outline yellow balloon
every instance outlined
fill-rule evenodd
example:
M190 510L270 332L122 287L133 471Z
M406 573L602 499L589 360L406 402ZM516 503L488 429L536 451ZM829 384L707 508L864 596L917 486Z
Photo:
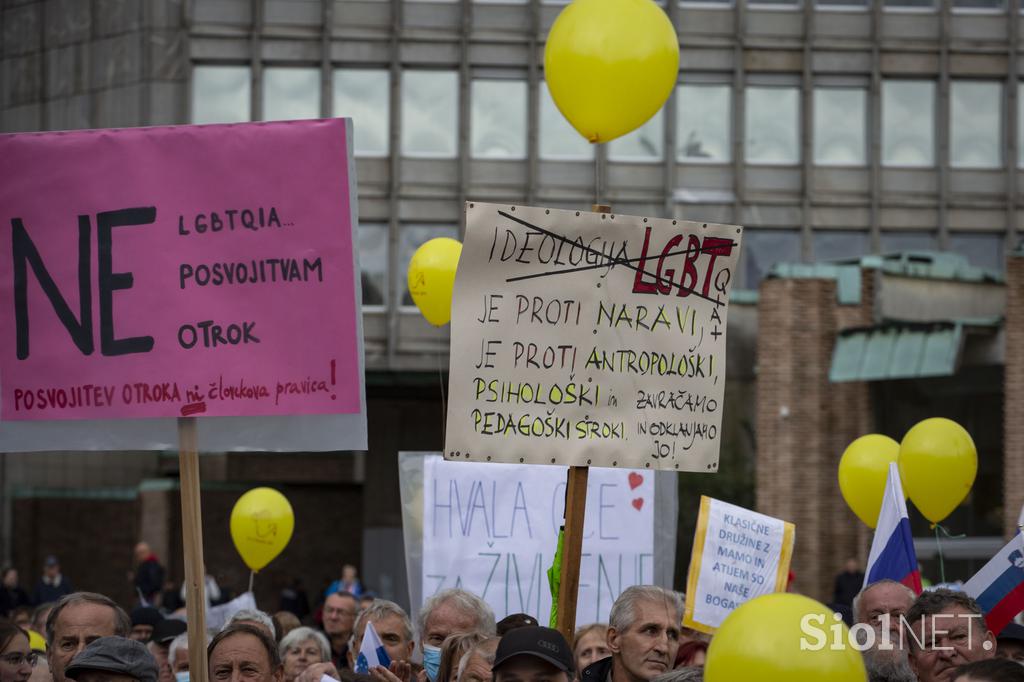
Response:
M943 418L930 418L918 423L905 434L900 447L899 458L899 468L905 492L925 518L936 524L947 517L964 499L970 491L976 476L978 464L976 447L970 435L962 426L951 420Z
M838 479L842 496L852 511L870 528L875 528L882 504L890 464L898 461L900 446L898 442L884 435L871 434L860 437L851 443L844 452L839 464Z
M674 28L665 11L651 0L574 0L559 14L548 35L545 52L545 78L555 104L570 123L584 138L593 143L607 142L636 129L657 113L677 83L679 66L679 42Z
M290 541L294 528L294 514L288 499L276 490L264 486L250 490L240 497L232 511L230 521L230 532L236 548L246 565L253 571L259 571L281 553Z
M712 639L707 653L704 678L706 682L735 682L745 680L764 682L866 682L867 676L861 653L850 643L848 627L834 619L832 610L817 601L801 595L786 593L775 593L756 598L740 606L727 617ZM837 638L834 629L838 630L840 646L834 651L831 646ZM802 640L808 649L801 650Z
M462 245L459 241L449 238L434 238L421 245L412 257L407 274L409 289L413 299L422 314L430 324L440 327L450 322L454 281L457 267L462 250Z

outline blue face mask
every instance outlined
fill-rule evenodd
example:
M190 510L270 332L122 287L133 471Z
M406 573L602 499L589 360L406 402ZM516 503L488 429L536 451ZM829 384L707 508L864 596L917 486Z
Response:
M181 671L175 673L176 682L190 682L189 671Z
M430 682L436 682L438 674L441 657L441 648L428 645L423 645L422 648L424 668Z

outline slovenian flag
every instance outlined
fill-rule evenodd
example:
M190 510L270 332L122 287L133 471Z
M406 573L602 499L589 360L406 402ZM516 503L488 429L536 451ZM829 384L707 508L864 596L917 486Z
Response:
M989 630L997 636L1014 617L1024 609L1024 535L1019 533L976 574L964 586L964 591L976 600L985 613L985 619Z
M921 593L922 587L906 503L897 464L891 463L879 517L869 555L864 585L868 585L882 579L891 579L910 587L917 594Z
M388 668L391 662L372 622L367 622L356 663L356 673L368 674L370 669L377 666Z

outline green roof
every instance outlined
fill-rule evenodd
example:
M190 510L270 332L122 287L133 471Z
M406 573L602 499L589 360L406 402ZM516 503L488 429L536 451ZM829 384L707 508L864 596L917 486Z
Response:
M861 268L859 264L831 263L799 264L787 263L778 263L768 272L768 277L788 279L829 279L837 281L837 299L840 304L849 305L856 305L861 303Z
M1002 322L997 319L984 318L921 323L889 322L878 326L845 330L839 334L834 347L829 377L833 383L947 376L956 373L966 328L997 329Z

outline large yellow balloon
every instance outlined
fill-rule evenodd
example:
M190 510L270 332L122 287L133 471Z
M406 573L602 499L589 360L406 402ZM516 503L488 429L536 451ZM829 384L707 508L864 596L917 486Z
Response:
M575 0L560 12L549 33L545 51L545 79L555 103L565 117L582 136L592 143L606 142L638 128L660 109L677 83L679 64L679 42L674 28L665 11L651 0Z
M890 464L898 461L900 444L887 436L876 434L871 434L860 437L850 444L844 452L839 464L838 479L842 496L853 512L870 528L875 528L881 508Z
M436 238L428 241L419 247L412 257L407 274L409 290L414 301L424 317L430 324L440 327L450 322L454 281L462 247L462 243L450 238Z
M231 535L237 550L245 563L251 570L258 571L264 567L284 550L291 538L294 528L294 515L291 505L285 496L272 488L262 487L250 490L240 497L232 511L230 521Z
M761 682L866 682L867 676L861 653L850 644L848 627L835 620L831 609L805 596L786 593L763 595L745 603L728 616L714 636L707 653L704 679L708 682L735 682L749 680ZM840 645L833 651L832 644L838 639ZM807 649L801 650L802 640Z
M904 490L925 518L936 524L947 517L964 499L970 491L977 473L977 450L971 437L965 429L954 421L943 418L930 418L918 423L905 434L900 447L899 466Z

